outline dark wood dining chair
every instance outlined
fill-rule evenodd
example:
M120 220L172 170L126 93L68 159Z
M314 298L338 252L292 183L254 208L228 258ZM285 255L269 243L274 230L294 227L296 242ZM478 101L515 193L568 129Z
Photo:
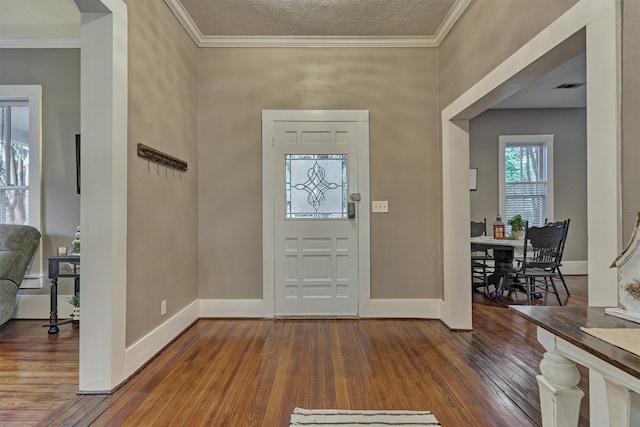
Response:
M477 221L471 221L470 224L470 236L473 237L477 237L481 236L486 235L486 218L483 219L485 220L476 222Z
M488 263L494 259L490 254L488 250L472 251L471 254L471 265L472 289L485 288L485 292L489 295L489 284L488 277L492 270L492 266ZM477 237L486 235L486 218L482 221L471 221L470 226L470 233L471 237Z
M561 281L566 291L567 295L571 295L561 270L563 255L568 233L570 222L570 217L568 220L550 223L546 222L544 226L559 226L564 224L564 234L562 240L561 246L559 251L558 256L557 264L554 270Z
M528 222L526 226L525 241L520 268L515 272L517 278L522 280L527 297L527 304L531 304L532 299L544 293L552 293L556 295L559 305L563 305L553 277L558 277L558 261L568 221L557 222L540 227L529 227Z

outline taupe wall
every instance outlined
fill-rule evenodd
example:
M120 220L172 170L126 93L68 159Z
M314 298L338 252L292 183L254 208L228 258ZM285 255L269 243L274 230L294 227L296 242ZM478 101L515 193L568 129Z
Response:
M129 25L129 38L128 205L127 336L127 345L130 345L198 298L197 273L197 177L198 173L197 150L197 49L164 2L153 0L128 1ZM189 170L183 173L159 166L137 157L136 150L137 142L151 146L188 162ZM162 299L167 301L167 316L161 319L160 308Z
M43 184L42 191L43 221L42 226L44 255L54 255L56 246L69 246L80 223L80 198L76 190L76 168L75 137L80 131L80 49L0 49L0 85L42 85L43 108L42 113L42 142ZM69 281L61 281L60 294L73 294L73 288ZM49 294L47 286L38 290L20 290L21 294Z
M473 2L438 51L415 49L202 49L198 52L161 1L129 1L130 56L130 156L128 314L128 344L160 322L158 304L166 293L170 312L196 298L261 298L261 261L260 114L262 109L368 109L371 113L371 199L390 200L389 215L372 215L372 298L440 298L440 247L441 231L440 158L437 113L576 2L572 0L487 0ZM190 172L174 176L146 169L133 151L136 142L150 143L190 162ZM181 210L157 199L178 200ZM625 131L637 126L631 117L624 122ZM626 63L628 76L636 69L631 61ZM193 275L196 255L200 269ZM626 33L628 40L637 40L637 35ZM198 205L197 214L187 209Z
M439 89L440 109L444 108L478 81L571 7L579 0L479 0L471 2L460 19L439 47Z
M638 165L640 158L640 122L639 118L640 106L640 2L632 0L623 2L622 65L622 81L623 87L622 98L622 171L623 219L623 241L625 242L631 237L637 213L640 212L640 169Z
M441 297L440 262L439 142L437 138L437 58L435 49L388 48L382 49L323 48L317 49L242 49L201 49L199 72L199 180L199 297L205 299L262 298L261 109L362 109L370 111L370 166L371 200L389 200L389 213L371 215L371 278L372 298L437 298Z
M572 219L564 258L568 261L587 261L587 242L586 129L586 109L524 109L522 110L489 110L470 121L470 168L478 168L478 191L470 192L471 210L471 218L477 220L486 218L489 225L493 223L498 209L498 135L554 134L554 220Z

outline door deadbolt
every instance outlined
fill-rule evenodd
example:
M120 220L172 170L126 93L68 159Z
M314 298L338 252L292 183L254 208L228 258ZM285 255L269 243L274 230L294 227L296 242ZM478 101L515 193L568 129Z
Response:
M354 219L356 216L356 206L355 202L348 202L348 219Z

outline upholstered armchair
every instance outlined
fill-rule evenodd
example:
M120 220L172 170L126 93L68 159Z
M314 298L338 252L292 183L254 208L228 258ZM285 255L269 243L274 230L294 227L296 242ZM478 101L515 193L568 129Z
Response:
M0 224L0 325L6 323L13 315L16 303L18 289L26 273L35 252L38 247L41 234L36 228L26 225Z

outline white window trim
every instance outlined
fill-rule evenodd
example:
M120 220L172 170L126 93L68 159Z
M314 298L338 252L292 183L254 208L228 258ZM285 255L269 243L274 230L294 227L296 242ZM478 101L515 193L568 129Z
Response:
M0 85L0 100L4 101L27 100L29 108L29 151L30 163L29 180L29 211L28 216L30 225L36 228L44 235L42 227L42 163L41 159L42 145L42 85ZM34 256L32 264L20 288L42 288L43 271L42 250L43 239L41 237L38 250Z
M538 145L542 144L546 146L547 186L546 217L549 221L553 221L554 215L554 182L553 173L554 169L553 158L553 150L554 134L541 134L539 135L499 135L499 148L498 152L499 156L498 163L499 175L499 212L503 219L508 220L504 217L506 208L505 191L505 147L510 144L517 145Z

